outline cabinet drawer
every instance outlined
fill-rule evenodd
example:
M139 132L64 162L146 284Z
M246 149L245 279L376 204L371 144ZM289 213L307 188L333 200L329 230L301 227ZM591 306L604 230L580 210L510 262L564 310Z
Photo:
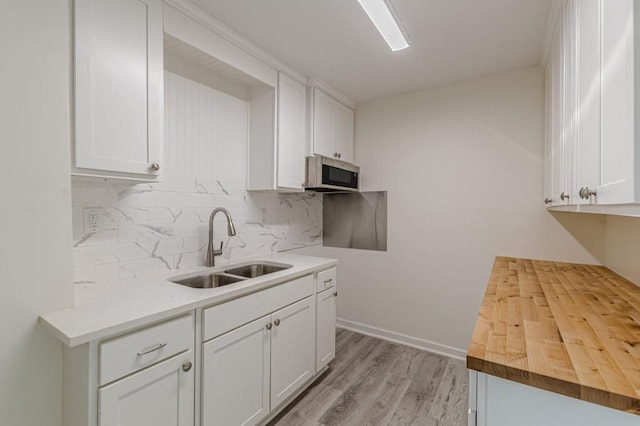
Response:
M316 289L316 293L321 292L336 285L336 268L333 268L326 270L317 273Z
M187 315L133 332L129 334L101 343L100 348L100 372L99 383L103 385L155 363L192 348L194 331L193 326L193 319L191 315Z
M281 308L313 294L314 281L312 274L304 277L237 299L214 306L204 310L204 324L203 340L206 341L258 318L271 313Z

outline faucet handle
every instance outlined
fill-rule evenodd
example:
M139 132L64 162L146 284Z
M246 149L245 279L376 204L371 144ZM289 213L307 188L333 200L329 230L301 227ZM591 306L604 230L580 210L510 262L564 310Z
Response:
M220 244L220 248L218 250L214 250L213 253L214 256L217 256L222 255L223 243L221 240Z

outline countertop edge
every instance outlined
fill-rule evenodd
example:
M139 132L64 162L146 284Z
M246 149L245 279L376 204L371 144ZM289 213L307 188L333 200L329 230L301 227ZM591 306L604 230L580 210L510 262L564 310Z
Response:
M615 393L605 390L595 388L549 376L485 360L467 355L466 360L467 369L490 375L502 379L507 380L576 399L640 416L640 399Z

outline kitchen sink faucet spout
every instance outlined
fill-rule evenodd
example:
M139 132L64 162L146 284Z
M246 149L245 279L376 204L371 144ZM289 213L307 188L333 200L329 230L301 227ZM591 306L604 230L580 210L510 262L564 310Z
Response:
M228 236L232 236L236 235L236 231L230 214L228 210L222 207L218 207L220 208L216 208L211 212L209 220L209 238L206 262L206 266L210 267L214 266L215 262L215 256L218 256L222 254L223 243L220 244L220 249L215 250L213 245L214 225L214 220L215 216L218 212L222 212L226 216L227 222L227 230Z

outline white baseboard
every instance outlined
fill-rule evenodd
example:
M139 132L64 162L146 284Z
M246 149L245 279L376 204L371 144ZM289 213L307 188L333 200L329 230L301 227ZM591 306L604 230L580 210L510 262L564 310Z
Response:
M463 361L466 359L466 351L461 349L445 345L419 338L387 330L348 320L337 318L336 323L337 327L342 328L388 341L401 344L423 350Z

